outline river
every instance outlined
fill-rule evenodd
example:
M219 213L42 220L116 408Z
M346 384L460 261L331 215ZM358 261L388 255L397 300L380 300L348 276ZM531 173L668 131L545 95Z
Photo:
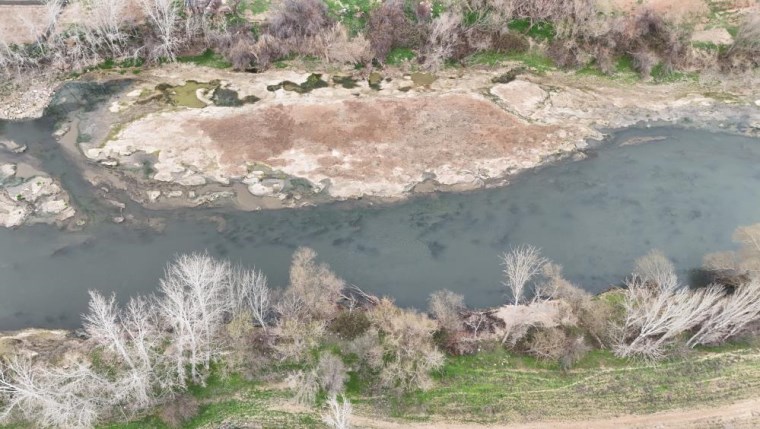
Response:
M177 253L202 251L262 270L276 287L286 284L290 255L299 246L310 246L343 278L371 293L393 296L400 305L425 307L428 294L444 287L464 295L469 306L495 306L506 300L500 277L499 254L515 245L526 243L541 247L545 256L564 266L566 278L594 293L620 282L631 270L636 258L657 247L672 259L688 283L690 270L698 268L705 253L734 248L730 236L737 226L760 222L760 141L740 136L672 127L625 129L614 134L584 160L562 162L520 174L509 186L481 191L418 196L402 203L369 206L343 202L305 209L247 212L224 209L188 209L158 213L168 219L164 232L107 221L109 216L92 215L93 223L80 232L69 232L45 225L26 226L15 230L0 229L0 330L27 327L75 327L86 309L88 288L117 293L122 298L155 290L166 263ZM49 136L53 125L44 120L0 124L0 134L34 134L27 142L30 153L49 158L43 163L54 176L64 175L63 182L75 199L97 215L97 204L87 197L90 190ZM206 214L224 217L227 226L219 233L217 223L202 219ZM641 138L660 138L647 143L620 145Z

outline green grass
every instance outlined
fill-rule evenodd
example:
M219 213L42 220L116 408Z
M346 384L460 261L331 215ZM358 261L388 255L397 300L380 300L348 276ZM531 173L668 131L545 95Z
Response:
M652 68L651 75L656 83L669 83L685 81L697 81L699 76L698 73L694 73L674 71L669 71L661 62Z
M386 64L391 65L398 65L406 61L411 61L417 56L411 49L405 48L395 48L391 50L386 59Z
M760 391L760 356L757 349L737 347L728 352L719 353L699 351L684 359L652 365L626 361L615 357L608 351L600 350L589 353L569 374L559 371L556 364L513 355L502 350L449 359L441 373L436 387L426 392L417 392L392 401L389 405L391 414L397 417L416 420L445 420L450 419L488 423L511 421L607 417L623 413L648 413L680 407L692 407L757 396Z
M215 371L204 386L191 386L188 391L201 403L199 414L182 427L189 429L207 427L219 427L226 422L256 422L264 428L306 428L323 427L320 421L318 410L307 412L293 412L276 409L292 399L287 391L267 388L255 381L247 381L239 375L222 377ZM139 428L160 429L169 428L155 414L132 422L103 425L100 429L135 429Z
M238 7L238 11L244 11L249 10L253 15L257 15L265 12L269 10L271 4L270 0L243 0Z
M556 35L556 31L552 23L542 21L531 24L530 20L526 19L516 19L509 22L507 25L510 30L517 31L536 40L552 41Z
M365 29L370 12L378 3L372 0L326 0L330 13L339 21L344 24L351 34L355 35L361 32Z
M201 54L194 56L186 56L178 57L177 61L181 63L191 63L197 65L220 69L225 69L229 68L233 65L227 61L220 55L209 49L208 49Z

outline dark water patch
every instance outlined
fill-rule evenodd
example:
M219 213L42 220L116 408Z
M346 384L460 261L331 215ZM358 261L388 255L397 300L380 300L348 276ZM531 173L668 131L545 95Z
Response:
M348 76L333 76L332 79L333 83L342 87L346 89L353 89L358 87L358 81L355 79Z
M329 85L326 81L322 80L322 74L315 74L308 76L306 81L300 84L287 80L278 84L266 86L268 91L273 92L282 89L288 91L295 92L299 94L304 94L310 92L315 89L328 87Z
M238 107L247 104L252 104L260 101L260 98L252 95L240 98L238 92L227 88L219 87L215 89L211 98L215 105L223 107Z

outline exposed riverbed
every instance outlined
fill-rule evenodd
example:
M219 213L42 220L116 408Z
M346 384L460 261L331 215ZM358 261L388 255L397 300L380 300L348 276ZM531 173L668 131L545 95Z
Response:
M673 128L630 129L617 134L584 160L563 163L522 174L508 187L457 194L435 194L392 205L369 206L355 203L335 203L314 208L251 212L201 208L159 212L139 209L141 217L162 217L166 226L162 233L151 228L97 221L80 232L65 232L48 225L27 226L16 230L0 229L0 330L29 326L70 327L78 325L80 313L86 310L87 290L116 291L121 297L154 291L166 263L175 253L203 251L264 270L273 285L285 285L290 255L297 246L310 246L346 280L372 293L392 295L400 304L424 307L429 293L445 287L464 294L470 306L495 306L503 301L498 254L513 245L529 243L543 248L548 257L563 265L568 278L590 291L599 291L621 280L630 270L634 260L652 248L661 248L683 271L699 266L703 254L731 247L730 236L735 227L760 221L760 141L739 136ZM93 190L75 183L77 200Z

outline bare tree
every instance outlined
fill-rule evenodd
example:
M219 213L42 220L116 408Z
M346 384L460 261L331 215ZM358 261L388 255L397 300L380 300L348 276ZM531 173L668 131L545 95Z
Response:
M15 416L31 423L38 427L75 428L88 429L95 426L104 410L108 408L108 398L112 397L108 381L97 375L88 367L80 365L68 368L50 368L40 365L33 365L30 360L14 357L0 367L0 397L3 398L4 407L0 412L0 421Z
M171 0L140 0L140 4L143 11L154 28L158 39L158 43L148 55L154 59L165 58L171 61L175 60L176 55L176 51L180 44L180 40L176 34L178 25L180 20L179 10L175 1Z
M89 313L83 315L84 328L93 340L100 344L105 345L106 348L113 351L130 367L134 367L131 356L127 351L126 336L120 321L120 311L116 303L115 295L113 293L109 299L102 296L99 292L90 290Z
M215 260L206 254L181 255L167 267L165 275L160 284L160 290L163 295L159 300L161 316L171 328L173 355L176 365L177 381L183 385L186 381L186 367L189 367L192 380L196 382L203 382L204 378L201 369L208 370L211 362L221 351L218 333L223 324L226 312L230 310L233 300L230 294L229 280L230 268L229 263Z
M760 319L760 279L753 279L747 283L736 287L733 293L726 295L714 308L698 330L688 341L688 345L692 347L701 344L719 344L740 333L750 323Z
M722 288L716 287L702 288L694 291L684 288L673 290L663 290L649 285L641 279L635 276L627 281L624 303L626 316L620 332L620 340L614 350L617 355L623 357L636 356L652 360L661 359L664 355L664 349L673 343L679 335L695 327L708 318L714 307L723 295Z
M322 414L322 420L330 429L350 429L350 423L352 412L352 407L350 401L342 395L341 396L340 402L335 395L331 395L327 402L327 412Z
M233 292L237 300L238 311L248 311L256 323L265 328L267 327L269 317L272 311L271 291L268 286L266 277L261 271L249 270L238 268L232 272L230 281Z
M513 297L513 305L518 305L524 296L525 288L532 279L541 272L541 269L548 260L542 257L539 249L533 246L519 246L502 255L502 262L504 278L504 284Z

